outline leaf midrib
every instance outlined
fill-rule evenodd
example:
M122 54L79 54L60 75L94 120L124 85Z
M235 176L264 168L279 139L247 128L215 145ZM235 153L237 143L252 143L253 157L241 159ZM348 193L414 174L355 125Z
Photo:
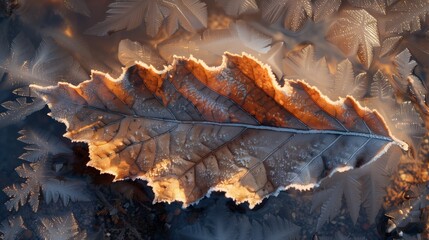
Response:
M334 130L322 129L323 130L315 129L302 129L290 128L278 127L262 125L256 125L241 123L227 123L223 122L201 121L180 120L152 117L137 115L129 115L120 112L109 110L87 105L80 105L81 107L110 114L121 115L119 116L141 119L145 119L163 122L175 123L176 124L206 125L226 127L234 127L245 128L249 129L291 133L300 134L324 134L345 136L356 137L362 137L370 139L374 139L382 141L391 142L397 142L390 137L381 135L375 134L371 132L370 133L347 131ZM111 122L117 122L124 120L122 118Z

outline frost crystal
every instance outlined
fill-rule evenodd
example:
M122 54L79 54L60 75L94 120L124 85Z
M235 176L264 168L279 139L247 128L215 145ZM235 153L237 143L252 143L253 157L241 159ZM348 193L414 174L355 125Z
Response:
M54 240L61 240L82 239L86 239L87 236L85 231L79 231L79 227L74 215L71 213L61 217L48 217L40 219L41 224L39 227L40 236L46 240L56 239Z
M21 216L13 216L15 217L11 217L8 219L3 221L0 225L0 233L2 233L1 239L8 240L13 240L18 239L20 233L26 229L25 225L24 227L24 222Z
M340 18L332 25L330 27L327 37L327 39L338 46L345 54L350 55L357 54L362 64L368 68L371 64L373 57L373 47L379 47L380 45L377 27L377 20L366 11L364 10L348 10L343 12Z
M16 170L20 177L26 178L26 181L20 185L15 184L2 190L11 198L5 204L9 211L10 210L14 209L18 212L19 207L28 202L35 213L38 209L40 204L39 198L42 192L44 193L44 198L47 203L53 202L57 202L60 196L64 205L67 205L69 201L88 201L89 197L83 191L84 183L79 181L72 181L69 179L60 180L54 179L52 175L45 168L45 164L41 161L36 163L28 164L24 164L16 168Z

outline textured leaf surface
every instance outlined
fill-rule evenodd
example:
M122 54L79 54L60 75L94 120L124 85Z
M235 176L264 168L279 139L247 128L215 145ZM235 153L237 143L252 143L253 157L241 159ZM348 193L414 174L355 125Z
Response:
M349 55L357 53L360 61L367 67L369 67L372 61L373 55L373 47L377 47L380 46L377 27L377 20L364 10L349 10L343 12L342 16L331 26L328 32L327 39L338 46L344 53Z
M65 83L50 87L31 86L50 105L52 117L67 124L67 137L75 141L83 141L89 143L91 166L114 175L116 180L141 178L146 179L155 192L155 201L182 201L185 206L195 202L211 191L223 191L238 202L247 201L252 207L270 194L289 187L308 188L313 186L328 173L339 167L350 167L361 166L379 157L393 144L406 145L394 139L378 113L361 107L351 96L333 103L316 89L301 81L289 81L281 88L268 67L250 57L226 54L222 66L210 68L196 59L177 58L172 65L163 71L157 71L145 65L137 65L130 68L117 80L99 72L93 72L92 79L75 86Z

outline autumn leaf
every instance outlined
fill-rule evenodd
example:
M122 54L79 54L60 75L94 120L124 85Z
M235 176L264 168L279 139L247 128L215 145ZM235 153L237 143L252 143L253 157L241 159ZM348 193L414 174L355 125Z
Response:
M364 10L346 10L348 11L343 11L342 16L331 25L328 31L327 38L328 40L337 46L347 55L353 55L357 53L358 57L362 64L368 68L371 64L373 56L373 47L379 47L380 45L377 27L377 20Z
M172 65L160 72L144 64L130 67L118 80L100 72L92 72L92 79L75 86L65 83L49 87L31 86L48 103L53 117L67 125L66 136L74 141L81 141L89 143L90 159L88 165L115 176L115 180L140 178L147 180L155 194L155 201L182 201L184 206L194 203L212 191L223 191L238 203L247 201L252 208L266 197L286 188L309 189L331 172L339 168L361 166L376 160L392 145L399 145L406 149L406 144L394 138L377 112L361 107L351 96L334 102L325 97L315 88L302 81L286 81L283 87L279 85L269 67L249 56L226 54L221 66L211 67L196 59L176 58Z

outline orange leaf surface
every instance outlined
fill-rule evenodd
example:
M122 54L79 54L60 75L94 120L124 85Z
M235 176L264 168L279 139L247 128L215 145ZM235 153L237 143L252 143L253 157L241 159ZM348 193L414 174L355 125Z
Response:
M317 184L323 178L333 171L358 167L377 159L391 146L396 144L406 149L406 144L394 138L377 112L362 107L351 97L332 102L315 88L302 81L287 81L283 87L278 84L269 67L262 64L250 56L226 54L222 66L210 67L195 59L176 58L172 65L160 71L141 63L129 68L117 79L112 79L109 75L98 72L92 72L92 79L75 86L65 83L49 87L31 86L49 105L52 117L66 124L67 130L66 136L74 141L88 142L91 161L87 164L107 173L113 174L116 180L141 178L147 180L155 193L155 201L182 201L184 206L194 203L212 191L223 191L237 202L248 202L251 208L267 197L287 188L307 189Z

